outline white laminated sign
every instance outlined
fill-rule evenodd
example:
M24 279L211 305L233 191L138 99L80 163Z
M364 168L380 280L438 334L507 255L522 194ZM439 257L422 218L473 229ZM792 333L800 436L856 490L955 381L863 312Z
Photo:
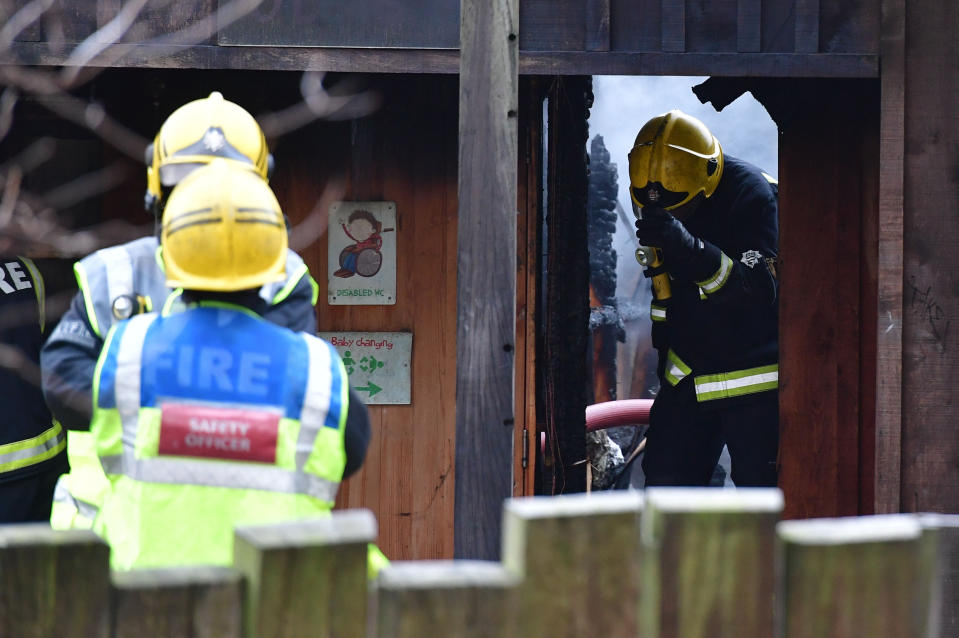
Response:
M350 380L351 387L368 405L387 404L411 404L411 373L412 332L319 332L319 336L333 345L342 359Z

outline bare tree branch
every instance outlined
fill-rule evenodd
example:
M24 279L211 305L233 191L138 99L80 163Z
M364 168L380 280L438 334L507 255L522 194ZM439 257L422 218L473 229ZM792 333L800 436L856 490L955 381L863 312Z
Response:
M0 53L6 52L10 47L16 37L46 13L50 8L54 4L55 0L33 0L27 4L8 19L0 30Z

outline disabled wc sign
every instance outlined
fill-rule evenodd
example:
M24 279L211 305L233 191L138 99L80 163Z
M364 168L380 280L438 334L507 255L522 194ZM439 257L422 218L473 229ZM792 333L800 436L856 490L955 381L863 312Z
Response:
M330 206L328 233L328 303L332 305L393 305L396 300L396 208L394 202L335 202Z

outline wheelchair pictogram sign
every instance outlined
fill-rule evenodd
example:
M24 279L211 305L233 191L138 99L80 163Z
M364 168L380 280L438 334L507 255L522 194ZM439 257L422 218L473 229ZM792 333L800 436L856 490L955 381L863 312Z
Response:
M328 272L328 302L334 305L389 305L395 303L396 281L396 212L394 202L335 202L330 208Z

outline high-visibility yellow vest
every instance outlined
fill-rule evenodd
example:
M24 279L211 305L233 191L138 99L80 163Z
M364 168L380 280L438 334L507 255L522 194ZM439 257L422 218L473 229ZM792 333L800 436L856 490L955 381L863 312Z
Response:
M231 564L234 526L275 522L329 514L345 467L344 431L349 399L347 373L334 348L317 337L280 328L235 305L204 303L172 316L140 315L115 325L107 336L95 373L93 431L98 457L112 485L93 526L110 544L114 569L198 564Z

